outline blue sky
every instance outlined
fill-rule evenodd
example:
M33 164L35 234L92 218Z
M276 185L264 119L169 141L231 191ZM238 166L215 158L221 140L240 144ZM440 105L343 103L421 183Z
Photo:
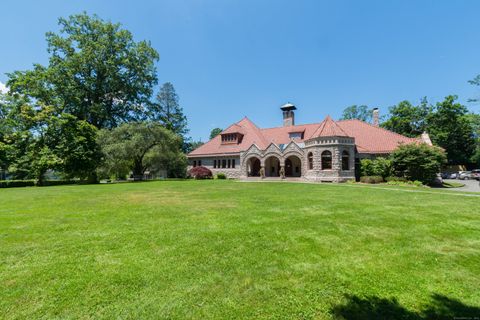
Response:
M371 107L379 107L382 113L386 113L388 107L405 99L417 102L425 95L434 103L449 94L454 94L473 111L480 112L480 105L467 104L467 99L480 95L480 89L469 85L467 81L480 73L480 35L478 25L479 1L404 0L392 1L260 1L241 0L193 1L172 0L166 1L90 1L22 1L2 1L0 13L0 82L6 82L5 72L30 68L33 62L46 64L48 56L46 51L45 32L57 30L57 18L84 11L97 14L104 19L122 23L139 40L148 39L161 56L157 66L159 82L171 81L177 90L181 103L188 118L191 135L194 139L206 140L212 127L224 128L246 116L263 128L281 125L280 105L290 100L297 105L296 123L307 123L320 121L328 114L337 119L345 107L354 104L365 104Z

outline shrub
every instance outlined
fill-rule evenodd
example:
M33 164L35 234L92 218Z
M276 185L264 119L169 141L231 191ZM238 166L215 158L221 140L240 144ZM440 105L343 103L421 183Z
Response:
M223 173L219 173L216 175L217 179L226 179L227 178L225 174Z
M381 157L372 160L370 159L361 159L361 176L380 176L384 179L392 174L392 164L391 160Z
M198 166L193 168L188 171L188 177L196 179L211 179L213 176L211 170L210 170L207 168L202 166Z
M42 182L42 186L49 186L66 185L78 184L82 183L82 181L76 180L45 180Z
M376 184L384 182L384 181L383 177L379 176L363 176L360 178L360 182L365 183L372 184Z
M32 186L35 186L35 180L3 180L1 181L0 182L0 188L23 187Z
M395 175L399 177L403 177L411 181L419 180L424 184L432 183L440 171L442 164L446 163L446 157L445 152L441 148L430 146L426 144L419 144L413 143L411 144L401 145L393 152L391 156L393 168Z
M406 182L409 180L405 179L407 178L401 177L390 176L385 179L386 182Z

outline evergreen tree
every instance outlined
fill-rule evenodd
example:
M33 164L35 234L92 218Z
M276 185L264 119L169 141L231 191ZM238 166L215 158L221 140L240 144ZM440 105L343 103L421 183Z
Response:
M156 97L156 101L149 107L149 118L160 123L167 129L182 137L184 137L186 133L188 133L186 116L183 114L183 110L179 103L179 98L174 87L170 82L164 83Z

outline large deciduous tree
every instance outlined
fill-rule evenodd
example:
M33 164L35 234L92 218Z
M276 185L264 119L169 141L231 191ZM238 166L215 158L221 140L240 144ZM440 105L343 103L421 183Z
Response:
M344 109L342 115L341 120L357 119L362 121L369 122L371 121L372 117L372 110L369 109L368 106L364 105L356 106L358 105L353 105Z
M58 114L63 113L72 114L80 120L84 120L98 128L112 128L125 121L140 119L143 116L154 86L157 81L155 66L158 54L147 41L135 42L131 33L117 24L104 21L98 17L84 13L59 19L60 33L48 32L46 38L50 57L47 67L36 63L32 70L9 73L8 85L11 91L20 93L44 105L53 106Z
M133 122L123 124L116 128L109 130L101 130L98 141L101 146L104 157L104 161L103 174L110 176L114 175L118 178L123 177L130 172L135 176L143 176L147 169L152 171L164 169L168 171L172 169L172 162L176 161L180 164L185 163L180 148L180 137L158 123L152 122ZM174 168L176 173L179 169Z
M423 98L420 104L416 106L412 105L409 101L403 101L389 108L389 118L380 125L383 127L397 133L410 137L416 137L422 134L426 129L426 120L432 108L428 103L426 98Z
M468 109L461 104L454 101L458 98L455 96L447 96L444 101L437 103L434 110L427 116L427 130L434 144L443 148L447 153L449 163L454 164L461 164L470 163L473 154L475 149L475 142L472 124L468 117Z

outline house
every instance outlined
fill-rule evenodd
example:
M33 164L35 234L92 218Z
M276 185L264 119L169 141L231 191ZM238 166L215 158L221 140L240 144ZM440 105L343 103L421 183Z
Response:
M379 118L378 109L373 110L373 124L357 120L347 120L335 121L329 116L319 123L296 125L294 113L296 106L288 103L281 107L283 118L283 126L272 128L261 129L246 117L230 126L213 139L188 154L189 168L197 166L204 166L210 169L214 174L223 173L230 178L240 178L257 177L263 174L267 177L278 177L283 175L287 178L292 177L302 178L315 181L332 182L341 182L359 177L359 164L361 158L374 158L380 156L387 156L401 144L424 142L431 144L427 133L418 138L410 138L379 127Z

